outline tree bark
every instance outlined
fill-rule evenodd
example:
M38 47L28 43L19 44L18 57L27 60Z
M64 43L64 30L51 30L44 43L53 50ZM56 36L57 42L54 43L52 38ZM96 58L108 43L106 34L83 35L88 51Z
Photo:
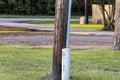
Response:
M115 24L114 26L115 22L115 17L114 19L115 15L115 0L109 1L108 2L108 6L109 4L108 8L106 4L105 6L105 2L100 0L97 1L99 5L99 8L103 16L104 27L103 30L110 31L114 31L115 29Z
M61 71L62 71L61 67L62 63L62 49L66 47L66 40L67 28L68 14L68 8L69 0L56 0L56 5L55 14L56 12L55 19L55 27L54 38L54 42L53 57L53 63L52 76L53 80L61 80L61 75L62 75Z
M116 15L115 28L114 41L114 49L120 50L120 0L116 0L116 11L115 15Z
M84 0L85 4L85 24L88 24L89 23L88 18L88 0Z

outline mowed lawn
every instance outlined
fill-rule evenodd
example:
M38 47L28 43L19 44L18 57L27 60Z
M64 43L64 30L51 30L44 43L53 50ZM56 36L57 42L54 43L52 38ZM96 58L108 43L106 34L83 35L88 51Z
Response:
M79 24L79 21L71 21L71 26L70 24L71 28L75 29L79 29L92 30L102 30L103 28L103 24L91 24L93 23L87 24ZM25 23L36 24L37 24L45 26L52 26L53 28L54 24L54 21L29 21Z
M42 48L37 47L21 46L2 45L0 45L0 80L43 80L43 77L47 74L51 74L52 70L52 49ZM75 50L71 51L71 80L120 80L120 51L106 50Z

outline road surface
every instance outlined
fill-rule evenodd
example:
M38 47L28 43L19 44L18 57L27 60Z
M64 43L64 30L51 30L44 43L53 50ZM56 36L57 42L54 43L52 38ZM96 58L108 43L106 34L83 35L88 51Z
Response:
M87 30L71 29L70 44L71 48L74 49L111 49L113 44L112 41L113 43L113 32L107 31L99 31ZM33 33L11 33L7 34L7 33L0 34L0 44L12 44L23 45L40 46L47 46L52 47L54 43L53 42L53 33L49 34L45 34L37 32L37 33L31 32ZM0 18L0 25L3 25L11 27L17 27L33 29L40 30L45 30L54 31L54 27L45 26L32 24L21 23L21 22L33 20L55 20L53 19L46 19L30 18Z
M21 22L29 21L33 20L31 21L36 20L40 20L41 22L41 20L45 21L48 20L46 21L51 20L55 20L53 19L48 19L34 18L0 18L0 25L3 25L11 27L16 27L27 28L32 29L43 30L47 30L54 31L54 27L45 26L32 24L22 23ZM113 35L113 32L107 31L100 31L86 30L75 29L71 29L71 33L74 34L75 34L90 35L88 34L92 35ZM78 19L71 19L74 20L80 20Z
M53 43L54 38L53 33L47 33L31 32L26 32L24 33L8 33L8 34L6 33L0 34L0 44L10 44L23 45L36 46L49 47L53 47L54 41ZM112 49L113 41L113 36L104 36L96 35L98 36L94 35L88 35L90 36L75 34L71 34L70 37L70 45L71 49Z

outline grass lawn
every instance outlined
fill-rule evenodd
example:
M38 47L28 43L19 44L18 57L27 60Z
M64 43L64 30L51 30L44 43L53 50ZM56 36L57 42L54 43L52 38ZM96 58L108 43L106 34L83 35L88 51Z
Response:
M52 49L48 49L35 47L20 46L0 45L0 80L42 80L42 77L46 75L51 73L52 65ZM120 51L106 50L74 50L76 51L71 51L71 80L119 80L120 78Z
M84 24L79 24L79 21L71 21L71 28L78 29L92 30L102 30L103 29L103 25L101 24L92 24L90 23L91 24L86 24L82 25ZM46 26L54 26L54 21L30 21L28 22L25 23L35 24L38 24Z
M50 73L51 73L51 68L52 62L51 64L52 56L51 58L52 54L51 56L52 52L51 49L35 48L31 47L17 46L13 47L15 46L0 46L0 80L42 80L42 78L45 74Z

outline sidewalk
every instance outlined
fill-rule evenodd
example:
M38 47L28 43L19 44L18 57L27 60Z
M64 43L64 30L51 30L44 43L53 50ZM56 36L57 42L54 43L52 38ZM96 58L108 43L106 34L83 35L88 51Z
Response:
M95 36L93 35L100 36L114 36L114 32L108 31L101 31L89 30L78 30L77 28L76 32L74 29L70 31L72 32L70 33L74 34L85 35L91 35Z

